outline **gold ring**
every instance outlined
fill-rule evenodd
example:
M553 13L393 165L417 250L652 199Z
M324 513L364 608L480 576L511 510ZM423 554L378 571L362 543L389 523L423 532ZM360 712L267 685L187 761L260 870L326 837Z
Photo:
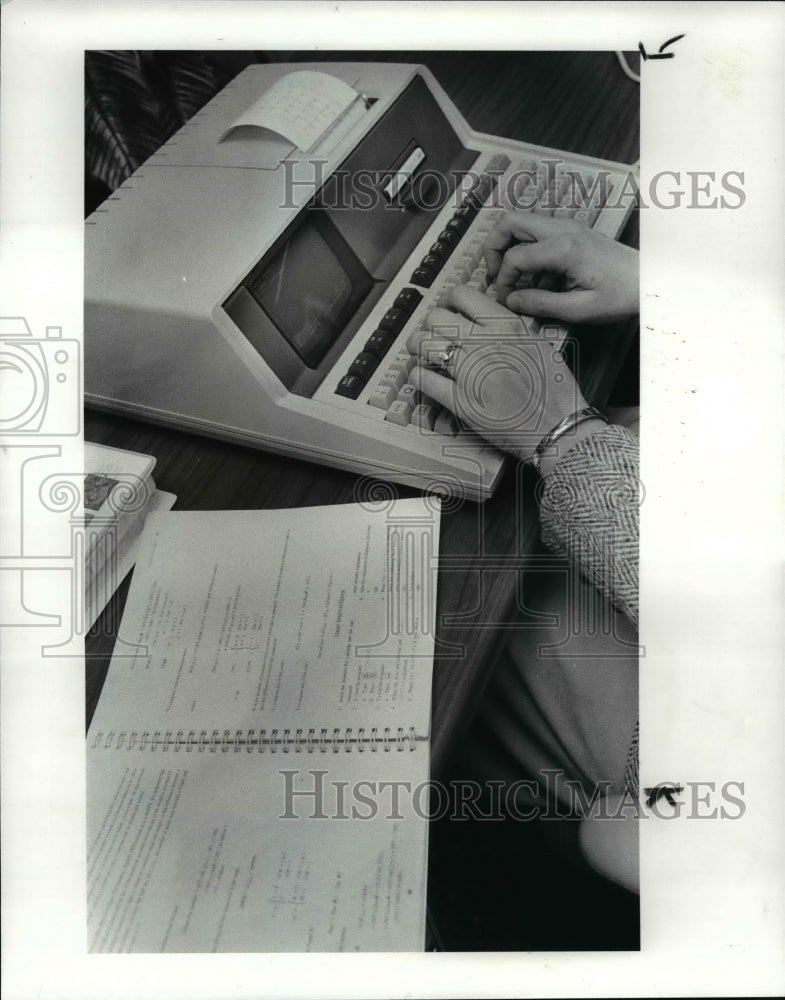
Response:
M461 345L451 345L449 349L433 352L429 352L428 366L436 370L447 372L449 366L452 361L456 351Z

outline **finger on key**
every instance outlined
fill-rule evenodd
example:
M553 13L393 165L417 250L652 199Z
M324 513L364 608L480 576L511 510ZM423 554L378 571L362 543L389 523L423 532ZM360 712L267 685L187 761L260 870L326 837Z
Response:
M427 316L427 328L412 331L407 338L406 345L410 353L415 356L420 355L420 344L426 340L432 342L437 339L441 342L446 341L454 343L465 337L469 334L471 326L464 317L448 310L437 307Z
M500 302L506 302L508 297L515 289L516 283L523 274L534 274L547 271L559 274L567 273L570 266L569 251L563 240L553 239L535 243L521 244L507 251L504 258L496 279L497 294Z
M410 374L410 382L425 395L433 399L442 406L455 413L455 383L449 378L437 372L421 367L416 367Z
M516 332L520 327L520 318L502 305L478 290L462 285L454 288L449 295L448 303L458 310L474 323L484 324L492 322L495 328L501 320L510 321L510 332Z
M456 341L468 338L471 334L472 325L465 316L446 308L436 307L430 313L427 318L427 323L431 331L435 334Z
M498 272L505 252L512 244L522 242L541 241L551 236L569 232L577 232L579 225L571 220L561 220L527 211L515 211L506 213L486 237L484 251L489 277L494 278Z
M431 329L431 341L425 340L420 342L420 356L424 364L443 372L453 378L462 363L466 360L467 352L471 347L473 330L476 335L475 325L464 317L446 309L435 308L428 317L428 323ZM442 346L445 339L447 346Z
M419 364L447 371L453 372L457 359L456 340L449 340L435 335L429 331L417 331L418 336L410 335L407 346L411 354L418 360Z

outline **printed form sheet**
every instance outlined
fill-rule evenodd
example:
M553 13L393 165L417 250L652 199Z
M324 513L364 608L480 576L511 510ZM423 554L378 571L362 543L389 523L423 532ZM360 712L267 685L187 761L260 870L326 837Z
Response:
M401 751L304 753L192 752L146 754L120 750L88 750L88 948L94 952L267 952L423 950L428 826L428 745L420 743Z
M419 738L429 735L439 524L438 501L412 498L380 511L352 505L277 511L177 512L148 517L115 653L90 732L123 731L303 730L341 729L414 730Z
M88 933L91 952L139 952L420 950L424 942L428 822L429 726L439 522L438 501L414 499L376 510L357 505L284 511L173 513L149 516L112 664L88 734Z

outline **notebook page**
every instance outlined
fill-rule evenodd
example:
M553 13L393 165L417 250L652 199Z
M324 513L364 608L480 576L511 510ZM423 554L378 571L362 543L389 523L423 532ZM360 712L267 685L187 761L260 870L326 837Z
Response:
M90 740L106 743L115 733L233 733L251 729L299 741L332 736L334 730L352 730L352 737L414 729L419 738L429 735L439 524L438 500L417 498L374 510L355 504L277 511L175 512L148 517L115 652L90 730Z
M137 750L88 750L88 950L95 952L220 952L401 951L424 949L426 899L428 746L420 743L410 752L285 754L218 752L142 753Z
M269 129L293 143L302 151L310 151L323 135L328 131L359 97L358 93L343 81L329 74L307 70L290 73L278 80L224 131L221 140L235 129L245 126Z

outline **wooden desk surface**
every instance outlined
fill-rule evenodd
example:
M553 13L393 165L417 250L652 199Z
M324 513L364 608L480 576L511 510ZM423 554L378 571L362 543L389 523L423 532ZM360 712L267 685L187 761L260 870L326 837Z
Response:
M281 61L373 59L427 64L472 127L484 132L622 162L634 162L639 156L639 88L620 71L613 53L320 52L271 54ZM432 775L446 777L451 752L465 731L506 633L504 628L520 577L538 543L539 529L532 471L510 462L496 495L483 505L464 501L443 514L437 608L437 652L433 682ZM89 410L85 417L85 439L156 456L155 484L178 495L176 509L267 509L353 502L356 498L356 475ZM603 405L615 381L634 332L632 323L579 332L581 387L591 403ZM88 725L100 694L128 588L124 582L86 641L86 696ZM637 217L633 215L622 239L637 246ZM417 495L415 490L395 486L399 496Z

